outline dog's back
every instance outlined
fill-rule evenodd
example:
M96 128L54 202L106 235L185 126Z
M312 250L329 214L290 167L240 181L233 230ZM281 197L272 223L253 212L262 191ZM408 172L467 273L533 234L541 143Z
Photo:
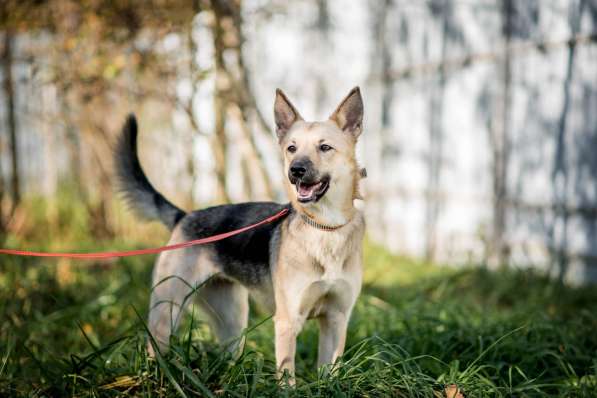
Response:
M248 287L254 287L270 281L270 256L276 251L276 246L272 239L282 221L280 219L235 236L213 243L214 261L219 265L226 276L234 279ZM180 228L184 237L189 240L211 236L240 228L260 221L278 212L284 208L292 209L288 204L284 205L271 202L253 202L237 204L216 206L190 213L180 221Z

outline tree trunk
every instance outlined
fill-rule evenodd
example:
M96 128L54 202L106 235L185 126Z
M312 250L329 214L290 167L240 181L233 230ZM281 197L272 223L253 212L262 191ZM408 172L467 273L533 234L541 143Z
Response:
M189 78L191 82L191 93L187 102L183 107L188 118L192 128L189 134L184 138L189 141L185 144L186 152L186 170L190 178L190 187L187 198L187 202L188 208L195 208L195 200L194 193L197 182L196 167L195 163L194 148L195 135L201 134L194 110L194 101L197 94L197 85L199 81L199 67L196 61L196 57L198 50L198 44L193 37L194 27L194 23L191 22L187 34L187 41L189 54L190 58L188 67L189 69Z
M12 208L11 212L14 212L20 201L21 194L20 191L20 180L19 159L17 135L17 129L15 113L15 95L13 83L12 69L13 65L13 35L11 31L7 30L4 36L4 51L2 59L4 78L4 92L6 100L7 118L7 127L9 135L9 148L11 155L11 174L10 183L12 204Z
M223 39L224 33L222 9L221 11L219 1L212 2L214 15L215 19L212 27L213 31L214 57L215 67L215 91L214 95L215 129L212 141L212 149L214 156L215 168L215 172L217 183L217 201L227 203L230 201L226 188L227 176L226 172L227 166L227 147L226 124L227 108L228 104L227 93L230 83L228 79L224 64L224 52L225 48Z
M251 131L251 120L253 116L256 122L262 127L265 132L272 133L258 109L250 85L242 53L242 44L244 40L242 32L242 23L240 4L232 1L221 0L212 2L216 16L216 23L220 28L220 43L214 34L214 41L224 49L230 49L234 59L231 65L227 65L222 58L221 62L218 66L218 55L216 46L216 67L220 67L221 76L225 76L220 80L226 83L226 89L228 109L238 113L238 121L241 127L241 133L246 137L246 154L263 187L265 199L272 200L274 196L271 179L266 170L264 154L259 151L255 142L254 136Z
M0 245L4 241L4 237L6 232L6 222L4 212L4 198L5 194L4 175L2 166L2 162L0 160ZM1 138L0 140L0 159L4 153L4 148Z
M260 157L249 126L246 121L246 115L238 105L232 108L241 130L242 136L243 167L245 182L252 181L251 174L256 174L263 189L263 197L258 197L252 187L245 184L250 199L273 200L274 196L270 180L265 169L264 159Z
M245 136L247 140L248 152L262 182L266 197L265 199L274 200L274 192L271 181L266 169L264 154L259 151L250 127L251 113L253 113L257 121L261 126L263 130L271 136L272 132L258 108L250 85L247 71L242 52L242 45L244 41L244 37L242 31L242 20L239 7L233 15L235 41L233 48L236 55L236 69L239 75L235 82L236 94L235 92L236 103L241 116L239 119ZM234 78L229 71L230 79Z
M92 198L87 204L91 217L91 230L96 238L111 238L115 235L110 218L110 211L109 204L113 200L112 184L109 165L112 153L110 146L111 138L101 121L95 121L88 118L83 118L81 124L83 127L83 133L90 149L91 160L90 171L91 179L96 185ZM103 102L94 105L96 109L105 110L99 114L106 114L108 107ZM90 115L92 112L90 107L84 107L86 114Z

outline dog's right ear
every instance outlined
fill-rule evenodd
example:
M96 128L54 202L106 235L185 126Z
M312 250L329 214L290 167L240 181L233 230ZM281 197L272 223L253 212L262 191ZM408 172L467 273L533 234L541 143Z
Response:
M299 113L286 96L280 89L276 89L276 95L274 107L274 113L276 128L276 133L279 140L283 138L290 128L296 121L303 120Z

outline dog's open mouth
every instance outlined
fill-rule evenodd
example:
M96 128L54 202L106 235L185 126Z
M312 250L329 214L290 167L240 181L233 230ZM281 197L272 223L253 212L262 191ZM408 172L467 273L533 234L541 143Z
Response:
M329 187L329 177L325 177L320 180L321 181L308 183L298 180L295 185L297 192L297 198L299 202L304 203L313 201L317 201L323 197Z

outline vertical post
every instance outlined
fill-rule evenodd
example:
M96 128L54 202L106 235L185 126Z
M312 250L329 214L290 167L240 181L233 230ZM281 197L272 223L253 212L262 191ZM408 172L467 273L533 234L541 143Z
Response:
M504 55L501 67L501 90L497 91L502 95L497 102L496 116L492 127L493 177L493 224L490 247L489 266L493 268L506 264L508 260L508 246L505 238L506 228L508 189L507 185L508 173L508 164L510 152L509 130L510 122L511 87L512 76L511 67L511 52L512 28L513 4L512 0L502 0L501 14L502 18L503 53Z
M568 208L568 195L570 183L569 168L567 156L570 150L567 144L567 126L573 98L572 87L575 77L574 72L577 53L577 44L574 39L580 30L582 17L586 4L586 0L580 0L577 7L571 5L569 11L569 22L571 34L568 49L565 78L563 84L563 105L558 123L553 168L551 177L553 186L553 222L548 235L551 252L552 264L556 269L559 281L564 282L569 266L569 255L568 251L569 241L568 231L570 214Z
M430 96L429 156L428 161L429 173L426 196L425 235L425 256L427 260L432 261L436 259L437 251L437 230L438 220L441 208L441 171L443 164L443 134L444 97L447 75L445 66L449 31L448 27L451 10L451 5L449 1L443 1L441 10L442 24L441 63L438 70L438 76L432 78L433 85Z
M19 161L18 144L17 129L15 113L15 96L12 71L13 61L13 50L12 46L14 37L12 32L9 28L4 35L4 49L2 59L2 63L4 78L3 87L6 100L7 120L7 125L9 136L9 148L11 155L11 178L10 183L12 199L12 209L13 213L19 203L21 195L20 188L20 178Z
M387 26L393 0L384 0L382 1L370 2L372 13L371 32L373 39L373 52L371 58L372 62L368 79L373 83L369 89L369 97L377 97L378 101L373 101L367 111L369 116L368 140L363 141L365 160L371 173L368 184L371 189L367 198L370 215L378 220L376 227L371 232L375 240L388 241L393 238L393 227L385 215L390 193L388 187L382 183L381 179L383 167L387 162L388 153L386 149L392 120L391 107L394 100L393 96L394 82L390 75L391 69L391 53L387 35Z
M329 53L332 47L329 36L330 26L331 28L330 12L328 2L328 0L316 0L317 16L317 21L315 24L316 33L318 42L317 49L317 56L321 56L324 60L326 53ZM316 109L321 109L325 106L326 90L325 78L322 76L316 76L315 79L316 90L315 99L315 103Z

